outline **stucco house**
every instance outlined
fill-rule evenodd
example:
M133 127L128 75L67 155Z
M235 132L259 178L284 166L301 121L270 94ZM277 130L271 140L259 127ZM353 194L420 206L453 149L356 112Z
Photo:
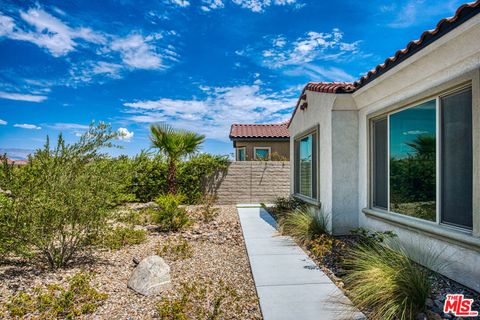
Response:
M235 149L235 161L273 160L282 161L288 161L290 157L290 138L288 130L288 123L282 123L278 124L232 124L229 137L232 142Z
M460 7L452 18L441 20L434 29L424 32L418 40L413 41L354 83L308 83L301 94L289 124L290 140L290 156L293 161L291 172L291 194L308 202L314 208L328 213L331 231L336 235L346 234L353 229L359 227L382 231L393 230L407 249L422 263L432 253L437 255L437 263L428 267L444 266L439 272L480 292L480 0Z

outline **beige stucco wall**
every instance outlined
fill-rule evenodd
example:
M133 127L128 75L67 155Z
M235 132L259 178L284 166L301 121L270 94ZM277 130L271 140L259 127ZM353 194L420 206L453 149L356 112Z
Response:
M341 233L351 227L355 227L355 222L364 227L377 230L392 230L396 232L401 242L415 253L417 261L423 263L427 256L433 253L438 255L437 265L443 265L442 273L457 281L480 291L480 109L480 15L477 15L438 40L398 65L353 94L326 94L307 91L308 108L304 111L298 110L290 126L291 142L290 154L293 160L293 140L295 135L316 125L320 126L319 150L320 154L319 169L320 188L319 199L333 215L333 230L339 232L334 225L341 226ZM398 221L386 218L363 213L362 209L368 207L369 197L368 134L368 125L370 116L410 105L420 100L432 97L444 91L465 83L471 83L473 91L474 159L474 194L473 232L456 230L434 223L419 221L413 218L396 215ZM349 204L348 193L357 201L356 205ZM357 220L353 219L349 214L353 207ZM293 187L293 164L291 174L291 184ZM351 134L352 127L356 134Z
M246 147L246 161L254 161L254 147L270 147L272 154L272 160L283 160L288 161L290 156L289 151L289 141L265 141L236 141L236 148L242 147Z
M226 175L222 176L218 182L218 186L216 192L218 203L223 204L256 203L272 203L278 197L285 197L289 195L289 183L290 163L281 161L235 161L230 163Z

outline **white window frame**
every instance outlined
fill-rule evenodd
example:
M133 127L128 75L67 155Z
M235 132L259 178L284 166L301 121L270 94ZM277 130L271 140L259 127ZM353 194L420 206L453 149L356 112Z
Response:
M236 150L236 161L245 161L247 160L246 151L246 147L237 147ZM243 149L244 153L244 160L240 160L239 157L239 150L242 149Z
M470 232L473 230L466 227L456 226L449 224L442 223L441 214L441 200L440 196L441 192L441 147L442 143L441 138L441 121L440 117L441 107L441 98L470 88L473 92L472 84L468 84L444 91L393 110L388 110L384 112L368 118L369 124L368 140L369 142L369 157L368 161L369 173L369 193L368 205L369 209L379 211L409 219L411 219L464 232ZM390 190L390 115L415 107L432 100L435 100L436 120L436 221L431 221L391 211ZM372 153L374 140L373 137L373 125L374 121L386 117L387 121L387 193L388 201L386 210L373 206L374 179L373 178L373 155Z
M254 147L254 160L258 160L257 157L256 151L259 150L268 150L268 159L270 162L271 158L271 147ZM262 160L264 160L263 158Z

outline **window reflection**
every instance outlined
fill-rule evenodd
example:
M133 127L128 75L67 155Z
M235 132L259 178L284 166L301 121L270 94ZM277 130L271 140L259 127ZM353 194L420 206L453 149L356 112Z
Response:
M390 115L390 211L433 221L436 221L436 102L433 100L417 106Z
M300 140L300 193L308 197L312 197L312 144L313 140L312 135L310 135Z

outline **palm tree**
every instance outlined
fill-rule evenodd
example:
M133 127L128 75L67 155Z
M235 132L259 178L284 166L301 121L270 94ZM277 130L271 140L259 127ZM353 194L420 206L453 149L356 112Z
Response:
M404 142L415 151L416 156L425 159L434 159L436 154L436 139L434 135L426 134L418 135L414 141Z
M200 146L205 141L205 136L190 131L174 129L174 128L167 124L161 123L163 124L155 124L150 126L151 135L150 138L154 147L158 148L160 152L164 154L167 158L168 164L168 175L167 177L168 193L176 193L177 189L176 182L176 170L177 164L181 159L198 151Z

